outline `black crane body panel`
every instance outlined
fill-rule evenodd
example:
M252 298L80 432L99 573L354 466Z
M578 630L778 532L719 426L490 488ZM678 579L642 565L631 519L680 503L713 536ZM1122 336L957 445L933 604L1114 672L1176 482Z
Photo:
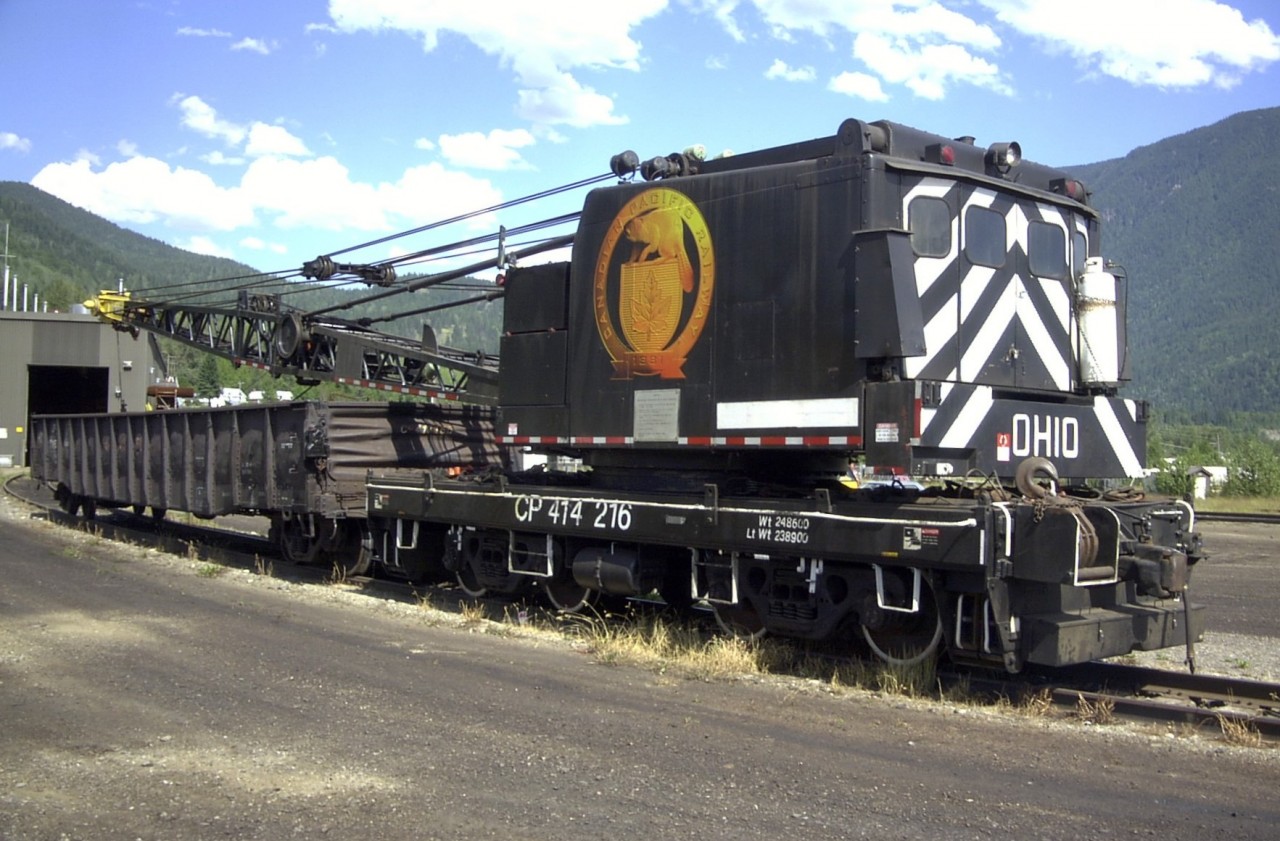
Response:
M514 270L507 275L507 322L503 345L501 433L511 442L576 450L593 465L617 462L619 447L682 451L681 457L723 467L763 449L790 449L818 471L830 453L865 452L870 465L913 475L961 475L970 470L1011 477L1022 457L1046 457L1063 476L1139 476L1145 444L1145 405L1114 396L1122 370L1104 383L1082 362L1079 276L1100 252L1097 211L1063 192L1066 174L1020 160L1013 179L977 147L890 124L846 123L831 139L704 163L696 175L596 189L586 200L571 263ZM1123 298L1112 276L1107 347L1123 346ZM930 162L948 148L951 164Z

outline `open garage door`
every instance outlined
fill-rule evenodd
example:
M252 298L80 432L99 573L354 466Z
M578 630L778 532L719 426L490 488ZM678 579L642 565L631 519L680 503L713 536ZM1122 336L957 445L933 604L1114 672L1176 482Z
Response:
M109 369L105 367L28 365L27 429L32 415L104 413L109 410ZM23 446L23 463L27 464L26 452Z

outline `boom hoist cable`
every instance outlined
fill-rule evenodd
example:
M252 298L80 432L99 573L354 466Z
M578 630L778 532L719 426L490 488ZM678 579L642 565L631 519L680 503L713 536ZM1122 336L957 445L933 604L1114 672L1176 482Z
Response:
M445 258L451 252L458 256L458 250L493 240L497 234L478 237L422 251L413 252L381 263L367 264L336 261L337 256L490 214L599 183L613 177L610 173L594 176L345 248L307 262L301 271L295 269L249 273L148 287L145 294L151 301L148 306L173 309L176 304L186 301L215 311L244 305L242 291L250 290L254 300L259 300L266 295L275 295L281 298L317 289L329 289L347 285L353 280L390 288L396 281L399 267ZM129 328L121 324L126 300L133 301L128 306L143 306L142 302L131 296L124 296L119 292L104 292L88 305L114 326L137 333L139 325ZM553 222L573 221L577 214L561 217ZM214 300L214 296L225 296L233 292L233 297ZM536 223L528 229L549 223Z
M283 283L281 275L259 275L224 292L236 292L235 304L221 307L132 299L128 293L107 291L87 303L101 319L135 335L143 329L276 375L290 374L306 385L326 380L397 393L487 404L497 402L497 356L437 346L433 332L424 324L421 341L370 330L371 323L503 297L504 290L379 318L345 320L330 314L395 295L443 285L489 268L505 268L525 257L572 245L572 234L532 242L514 251L508 248L507 235L527 235L577 220L575 213L409 254L381 264L367 265L337 263L330 254L308 262L301 271L311 282L328 286L350 283L337 275L348 272L385 289L378 293L310 312L284 305L280 299L294 290L272 293L257 291L263 283ZM497 239L496 255L460 268L396 285L394 265L423 261Z

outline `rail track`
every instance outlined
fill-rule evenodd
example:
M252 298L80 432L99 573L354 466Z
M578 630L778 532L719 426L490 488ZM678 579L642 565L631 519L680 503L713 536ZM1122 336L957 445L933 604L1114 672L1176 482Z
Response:
M938 678L945 685L965 685L970 693L991 697L1016 698L1043 697L1058 708L1106 710L1108 715L1127 720L1178 723L1209 730L1234 726L1269 743L1280 743L1280 683L1153 669L1111 662L1095 662L1061 669L1032 671L1017 677L996 676L986 672L940 670ZM264 559L279 560L278 548L264 536L217 525L198 525L145 517L127 510L100 509L92 527L105 538L142 545L177 554L190 553L195 546L201 558L249 570L260 569ZM4 493L40 511L51 521L83 525L85 521L64 512L50 494L19 473L4 481ZM417 592L411 585L364 576L343 577L372 596L408 600ZM287 578L300 583L318 583L332 580L333 571L316 566L289 564ZM1233 522L1280 523L1280 519L1256 515L1209 515L1220 520L1229 516ZM641 599L641 609L654 607Z
M1197 521L1212 522L1223 522L1280 525L1280 514L1272 513L1243 513L1221 512L1204 512L1196 511L1196 517Z
M1280 742L1280 683L1141 667L1118 662L1094 662L1048 671L1031 671L1021 680L969 678L971 689L1012 697L1039 695L1061 708L1101 711L1128 720L1179 723L1198 728L1236 728L1271 743Z

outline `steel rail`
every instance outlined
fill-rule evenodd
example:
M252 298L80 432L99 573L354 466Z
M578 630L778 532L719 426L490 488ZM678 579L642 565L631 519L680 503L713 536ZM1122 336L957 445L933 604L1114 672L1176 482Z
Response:
M1280 525L1280 513L1211 512L1203 512L1197 510L1195 515L1198 522L1225 522Z

